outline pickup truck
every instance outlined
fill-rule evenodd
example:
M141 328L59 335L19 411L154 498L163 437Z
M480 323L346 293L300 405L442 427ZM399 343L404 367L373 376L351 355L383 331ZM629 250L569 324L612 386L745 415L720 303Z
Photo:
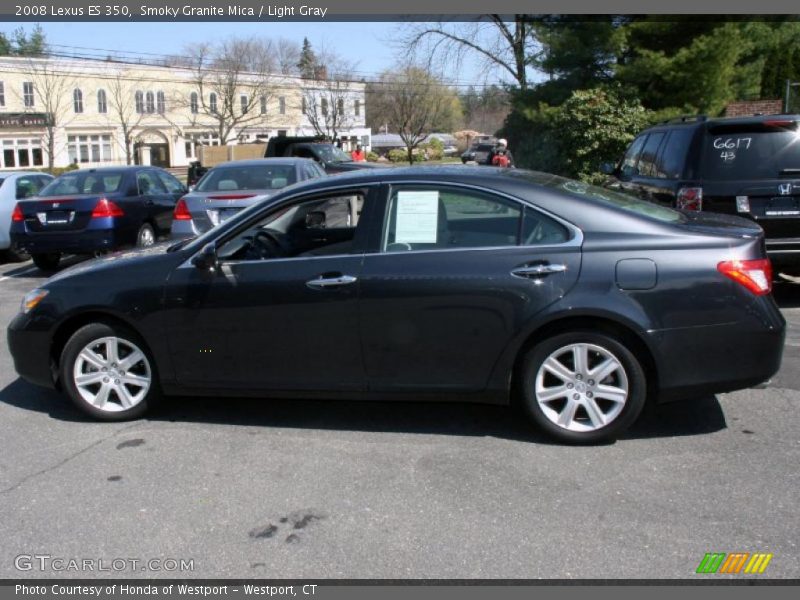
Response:
M360 162L353 161L351 156L324 138L309 136L278 136L270 138L264 154L264 158L283 157L290 157L309 158L314 160L329 174L337 174L360 169L380 167L374 163ZM189 164L187 176L187 185L194 186L210 167L202 165L198 160Z

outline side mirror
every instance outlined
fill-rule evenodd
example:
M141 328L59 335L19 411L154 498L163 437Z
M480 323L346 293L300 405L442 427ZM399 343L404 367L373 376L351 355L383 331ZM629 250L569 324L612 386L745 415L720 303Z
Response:
M306 215L305 223L307 229L324 229L326 226L326 213L323 211L309 211Z
M605 162L600 165L600 172L606 175L614 175L616 171L616 165L613 163Z
M214 243L209 243L203 247L199 253L194 256L191 260L192 265L198 269L204 271L215 271L218 265L218 259Z

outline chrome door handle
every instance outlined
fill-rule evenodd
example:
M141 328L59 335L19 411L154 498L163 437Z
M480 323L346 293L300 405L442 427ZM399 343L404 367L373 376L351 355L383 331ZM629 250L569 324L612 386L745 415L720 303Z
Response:
M323 289L348 285L355 283L358 279L356 277L349 275L340 275L335 277L321 277L317 279L313 279L306 282L306 285L313 288Z
M567 266L562 264L540 264L530 266L520 267L512 270L511 275L522 278L534 278L556 273L561 273L567 271Z

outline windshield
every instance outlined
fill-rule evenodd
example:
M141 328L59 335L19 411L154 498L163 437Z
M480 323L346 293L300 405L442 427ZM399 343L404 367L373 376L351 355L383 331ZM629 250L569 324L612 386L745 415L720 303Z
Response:
M296 182L295 165L279 164L269 164L267 165L232 166L221 166L213 168L200 180L195 189L200 192L212 192L246 190L262 190L279 189Z
M100 172L82 171L62 175L51 182L40 191L38 195L42 197L65 195L88 194L101 194L118 192L122 182L124 173L120 171L104 171Z
M758 123L720 126L710 128L705 140L703 167L703 179L716 180L772 179L781 177L783 171L800 169L800 131L796 120L776 120Z
M324 144L318 144L313 147L314 149L323 162L329 163L352 162L352 157L348 154L336 146Z

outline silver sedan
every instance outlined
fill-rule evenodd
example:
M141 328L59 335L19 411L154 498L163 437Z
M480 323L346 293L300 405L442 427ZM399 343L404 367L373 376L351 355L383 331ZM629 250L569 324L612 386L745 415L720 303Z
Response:
M229 218L250 205L274 194L293 183L326 176L325 172L314 160L299 158L266 158L262 159L232 161L215 166L204 175L192 191L181 198L175 206L171 235L175 240L199 235Z

